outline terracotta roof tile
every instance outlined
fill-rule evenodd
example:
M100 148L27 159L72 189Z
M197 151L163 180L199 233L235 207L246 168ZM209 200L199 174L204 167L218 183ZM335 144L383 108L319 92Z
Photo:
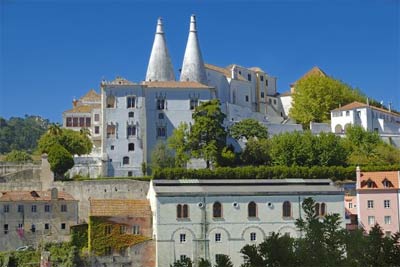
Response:
M64 112L65 113L89 113L94 109L99 109L101 108L101 104L94 104L90 105L79 105L71 109Z
M361 172L360 185L361 189L369 190L384 189L389 189L383 185L385 180L389 181L390 188L395 189L400 189L399 184L399 172L397 171L384 171L382 172ZM369 181L373 183L373 187L368 189L368 185L367 187Z
M293 85L297 84L299 81L309 77L312 76L316 75L326 77L328 76L324 71L317 66L314 66L314 67L293 83Z
M400 114L392 112L388 110L381 108L376 107L368 104L355 101L342 107L334 109L334 110L331 111L337 111L350 110L358 108L361 108L368 107L374 110L397 116L399 116Z
M89 92L82 97L81 96L80 100L87 101L101 101L101 95L97 93L94 89L91 89Z
M8 191L4 192L1 192L0 201L50 201L51 199L51 191ZM74 198L69 194L65 192L59 191L58 194L58 200L74 200Z
M151 210L150 205L148 200L143 200L121 199L90 199L90 216L129 216L144 217L151 216Z
M217 66L210 64L204 64L207 69L213 70L220 73L229 78L231 78L232 74L231 75L231 70L234 65L232 64L225 68ZM237 75L237 79L243 81L247 81L242 75L238 74Z
M150 88L194 88L207 89L211 89L212 87L196 82L189 81L185 82L177 81L155 81L147 82L147 81L142 83L145 85Z

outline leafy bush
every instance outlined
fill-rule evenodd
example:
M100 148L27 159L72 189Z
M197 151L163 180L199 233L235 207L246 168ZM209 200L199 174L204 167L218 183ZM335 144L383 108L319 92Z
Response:
M16 150L12 150L12 151L8 153L5 157L5 161L9 162L13 162L17 163L33 161L31 155L24 151Z
M66 171L73 167L74 163L74 161L72 155L62 146L58 144L54 144L49 150L48 153L48 160L50 164L51 169L55 174L55 175L59 177L63 176Z

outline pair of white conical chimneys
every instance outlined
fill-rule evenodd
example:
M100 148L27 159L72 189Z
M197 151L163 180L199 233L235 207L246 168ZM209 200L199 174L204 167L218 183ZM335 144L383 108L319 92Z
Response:
M175 81L175 77L164 34L162 18L158 18L157 26L154 41L146 75L146 81ZM191 81L206 84L207 82L206 74L197 35L196 23L196 19L195 15L192 15L190 21L190 28L180 77L180 81Z

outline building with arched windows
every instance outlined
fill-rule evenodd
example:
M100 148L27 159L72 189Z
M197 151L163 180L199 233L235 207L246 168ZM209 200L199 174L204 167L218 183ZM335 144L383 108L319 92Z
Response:
M315 200L319 218L331 213L338 213L343 219L341 227L345 227L344 191L334 186L331 180L325 179L315 179L311 180L295 179L269 180L152 180L148 194L153 216L153 239L156 244L156 266L168 266L175 261L187 257L195 261L202 257L208 259L214 264L219 254L229 255L236 265L242 262L241 248L247 244L258 244L273 232L289 235L296 238L302 234L296 229L295 220L304 216L304 212L301 207L302 201L309 196Z

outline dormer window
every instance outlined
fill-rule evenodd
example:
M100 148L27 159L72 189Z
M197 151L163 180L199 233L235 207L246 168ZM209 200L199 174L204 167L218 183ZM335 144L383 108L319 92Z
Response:
M393 184L386 178L382 181L384 188L389 188L393 187Z

